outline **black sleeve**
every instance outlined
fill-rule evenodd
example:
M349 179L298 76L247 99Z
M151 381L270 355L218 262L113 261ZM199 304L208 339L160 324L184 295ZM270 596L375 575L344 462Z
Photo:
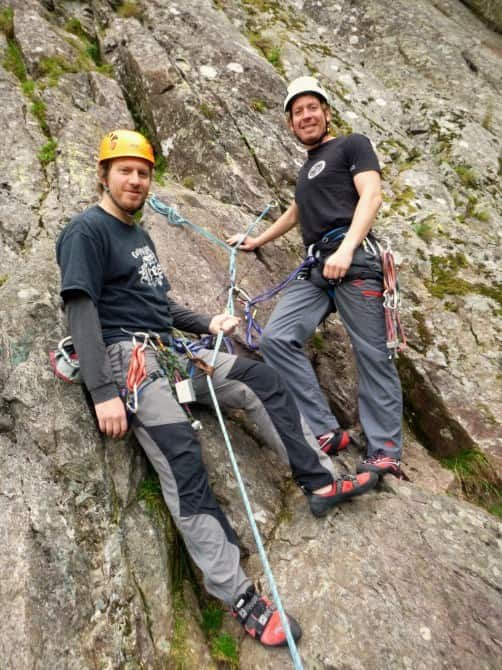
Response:
M198 334L202 334L209 333L209 326L211 319L211 317L205 315L199 314L181 306L168 296L167 297L169 307L173 320L173 327L183 331Z
M348 137L344 147L348 167L352 177L359 173L367 171L381 171L378 159L369 139L365 136L360 134L354 133Z
M97 309L88 295L80 291L68 291L65 298L70 332L75 349L78 355L82 376L95 404L118 397L117 387L113 379L111 366L102 335Z
M61 269L61 295L65 303L68 295L75 291L85 292L92 300L96 306L100 296L103 283L104 267L104 256L102 245L90 235L77 228L62 237L61 242L57 248L57 259Z

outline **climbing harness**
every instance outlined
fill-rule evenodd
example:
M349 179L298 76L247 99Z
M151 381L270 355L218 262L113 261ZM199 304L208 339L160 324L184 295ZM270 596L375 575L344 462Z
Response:
M303 666L294 640L291 631L288 619L283 607L259 531L254 516L235 456L229 434L227 430L214 388L211 376L207 374L206 378L210 394L233 469L262 564L276 604L286 636L288 645L295 670L303 670ZM230 246L207 231L181 217L174 208L167 205L158 200L155 196L151 195L147 201L154 211L164 215L172 225L186 225L222 247L229 253L229 270L230 284L228 291L226 311L230 316L234 316L234 295L236 291L236 258L240 244L256 225L268 212L272 208L272 203L268 204L258 218L248 226L238 243L234 246ZM216 360L223 341L223 330L221 329L217 336L211 363L214 368Z
M383 302L386 330L386 345L389 351L389 358L395 358L406 347L406 337L400 320L399 309L401 302L394 255L389 242L385 240L385 249L375 237L366 236L361 244L365 250L381 260L384 289L383 296ZM256 320L256 305L267 301L276 295L295 279L310 279L310 274L314 267L320 264L321 254L321 246L329 242L335 242L342 239L348 230L348 226L337 228L327 232L320 241L308 247L306 258L290 275L273 287L255 297L250 297L248 293L241 288L236 287L235 291L239 300L243 305L246 322L246 342L249 348L256 351L260 348L257 339L263 334L263 329ZM340 280L326 280L328 293L333 299L336 285L349 279L344 278ZM370 278L377 275L371 272L363 272L365 278Z

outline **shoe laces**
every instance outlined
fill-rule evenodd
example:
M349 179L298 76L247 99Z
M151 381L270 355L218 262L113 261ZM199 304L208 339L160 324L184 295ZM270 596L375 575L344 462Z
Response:
M400 465L400 461L389 456L387 456L382 452L377 452L376 456L369 458L365 459L364 462L365 463L371 464L375 464L384 460L387 460L392 463L398 466Z

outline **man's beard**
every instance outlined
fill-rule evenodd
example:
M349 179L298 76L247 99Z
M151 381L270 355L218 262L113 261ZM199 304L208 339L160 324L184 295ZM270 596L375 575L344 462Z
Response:
M138 206L133 208L127 208L121 205L115 198L112 194L109 188L106 189L108 195L115 205L117 207L122 211L130 216L133 216L139 211L143 208L146 201L146 196Z

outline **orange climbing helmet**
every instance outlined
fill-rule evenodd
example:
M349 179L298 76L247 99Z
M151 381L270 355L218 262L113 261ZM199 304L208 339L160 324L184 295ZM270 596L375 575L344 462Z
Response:
M99 150L98 164L105 160L122 157L132 157L141 158L149 162L153 166L155 161L153 149L149 141L141 134L135 131L124 129L119 129L107 133L101 142Z

